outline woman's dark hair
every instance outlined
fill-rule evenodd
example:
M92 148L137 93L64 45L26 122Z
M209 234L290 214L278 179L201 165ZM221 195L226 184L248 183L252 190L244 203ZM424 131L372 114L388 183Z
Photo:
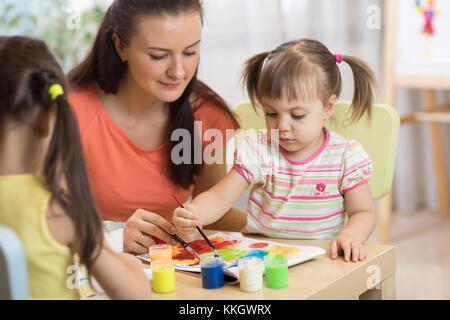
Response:
M115 33L122 45L126 46L130 43L130 39L136 34L136 21L138 17L147 16L176 15L189 11L198 12L201 18L203 14L203 8L200 0L115 0L106 12L91 50L86 59L69 73L68 77L72 86L81 87L97 83L105 93L117 93L120 82L127 70L127 64L122 62L115 48L112 37ZM197 79L197 71L179 99L169 104L170 116L170 133L179 128L188 130L191 136L192 150L194 143L194 113L203 103L210 102L222 109L233 118L236 128L239 125L225 102L208 86ZM177 165L170 161L170 176L176 183L186 189L194 183L194 177L199 174L202 166L201 164L195 164L194 155L192 151L190 163ZM171 151L178 141L172 141L168 156L171 160Z
M42 110L49 110L54 106L56 119L54 129L44 163L44 172L47 185L52 195L52 199L62 207L73 222L76 234L75 246L82 262L89 270L101 249L103 238L101 219L94 202L85 168L80 137L76 120L67 99L66 93L60 96L53 102L49 95L49 87L54 84L60 84L67 93L67 86L63 72L55 58L44 42L32 38L15 36L17 37L0 37L0 78L2 82L0 89L0 132L4 131L4 126L7 121L21 122L27 120L38 108Z

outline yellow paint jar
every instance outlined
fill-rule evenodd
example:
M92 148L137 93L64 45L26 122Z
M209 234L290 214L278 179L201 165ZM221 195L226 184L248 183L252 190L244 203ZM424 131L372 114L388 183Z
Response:
M162 261L172 261L172 246L167 244L157 244L159 245L154 245L149 248L149 257L151 261L155 260Z
M163 260L151 260L152 278L152 285L154 293L169 293L175 291L175 270L173 261Z

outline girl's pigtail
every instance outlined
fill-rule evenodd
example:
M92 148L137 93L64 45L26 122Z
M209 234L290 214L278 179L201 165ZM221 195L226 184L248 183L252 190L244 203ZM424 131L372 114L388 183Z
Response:
M263 52L252 57L245 62L244 67L242 78L243 83L246 85L248 95L254 109L256 107L256 103L258 99L257 96L257 88L261 73L265 62L270 52Z
M374 102L374 97L376 85L375 75L369 66L363 61L355 57L347 56L343 56L343 61L349 65L352 71L354 79L354 92L351 106L352 110L352 114L350 119L350 123L353 123L357 121L366 113L370 122L372 114L372 106Z
M85 168L81 141L76 120L65 95L60 95L55 101L57 105L56 110L56 119L54 131L47 154L44 169L48 184L54 198L63 208L73 221L77 233L76 250L79 254L81 262L90 270L94 262L102 247L103 237L101 220L94 201L88 179L87 173Z

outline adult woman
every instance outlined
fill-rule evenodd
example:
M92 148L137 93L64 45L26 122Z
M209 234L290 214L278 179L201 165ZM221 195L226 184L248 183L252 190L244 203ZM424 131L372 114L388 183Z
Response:
M202 7L199 0L116 0L107 11L91 51L86 60L69 73L69 78L74 88L70 99L79 123L89 177L96 202L104 219L126 221L124 236L124 247L127 252L145 253L154 242L154 236L167 242L174 242L170 236L176 231L170 223L173 211L177 205L170 195L174 193L183 201L207 189L216 183L226 172L225 165L202 165L192 161L177 166L171 159L171 151L178 141L171 141L171 133L181 127L194 136L194 120L202 120L202 129L217 128L224 133L226 128L236 128L237 124L221 98L205 85L196 79L202 23ZM238 228L245 223L243 212L235 210L228 214L226 220ZM194 161L194 153L188 157Z

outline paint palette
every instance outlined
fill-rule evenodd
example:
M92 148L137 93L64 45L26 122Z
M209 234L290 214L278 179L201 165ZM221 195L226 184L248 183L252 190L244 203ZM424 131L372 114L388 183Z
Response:
M280 253L288 256L288 267L311 259L326 252L326 251L319 247L291 245L279 243L274 241L258 240L245 237L241 235L234 237L221 233L217 233L208 237L219 253L224 259L225 269L233 269L234 266L237 266L237 262L241 257L256 256L263 257L264 255ZM172 256L175 264L175 268L179 270L197 272L201 272L201 270L198 259L180 245L173 247ZM204 239L199 239L188 243L199 255L213 252ZM150 262L148 255L139 255L138 258Z

